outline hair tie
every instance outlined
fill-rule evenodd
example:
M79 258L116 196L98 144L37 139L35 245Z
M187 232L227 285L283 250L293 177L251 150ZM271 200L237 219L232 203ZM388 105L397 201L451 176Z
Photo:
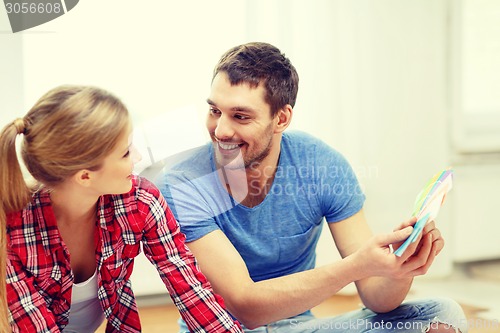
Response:
M26 130L25 123L23 118L17 118L13 123L17 131L17 134L26 134Z

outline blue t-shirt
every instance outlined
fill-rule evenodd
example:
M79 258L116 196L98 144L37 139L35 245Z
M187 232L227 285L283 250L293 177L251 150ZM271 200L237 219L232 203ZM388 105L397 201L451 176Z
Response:
M329 222L341 221L357 213L362 207L365 199L353 170L343 156L321 141L307 134L296 131L283 133L278 167L271 188L263 201L257 206L250 208L236 202L228 193L219 180L216 170L212 143L208 144L172 158L156 180L157 184L179 222L187 242L194 241L219 228L229 239L245 261L252 279L258 281L277 277L314 268L316 259L315 248L321 232L323 217Z

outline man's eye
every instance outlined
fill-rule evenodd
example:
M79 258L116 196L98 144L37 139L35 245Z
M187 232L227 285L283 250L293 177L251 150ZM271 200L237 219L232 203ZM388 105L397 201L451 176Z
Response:
M248 116L239 114L235 114L237 115L233 116L239 120L248 120L249 118Z
M220 114L220 111L218 109L210 108L210 113L215 114Z

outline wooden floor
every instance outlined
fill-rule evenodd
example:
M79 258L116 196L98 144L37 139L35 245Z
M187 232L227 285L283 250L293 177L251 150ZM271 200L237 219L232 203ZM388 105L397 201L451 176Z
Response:
M147 306L139 307L141 321L144 333L174 333L178 332L177 319L180 317L174 305L162 305L160 306ZM342 295L336 295L318 306L312 309L313 313L319 317L331 316L343 313L352 310L358 309L361 303L358 296ZM477 317L477 312L485 310L465 305L462 305L469 321L478 319L483 323L487 322ZM483 328L475 327L469 327L469 333L499 333L500 329L497 327ZM95 332L104 333L105 323Z

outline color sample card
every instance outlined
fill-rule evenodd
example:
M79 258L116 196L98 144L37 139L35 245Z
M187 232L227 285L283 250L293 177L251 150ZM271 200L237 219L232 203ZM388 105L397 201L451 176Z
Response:
M406 240L394 253L397 256L401 256L409 245L416 240L424 228L427 222L433 220L437 217L440 208L444 203L447 193L452 189L453 172L451 169L447 169L438 173L431 178L426 185L418 195L415 201L414 208L412 216L418 217L411 235Z

